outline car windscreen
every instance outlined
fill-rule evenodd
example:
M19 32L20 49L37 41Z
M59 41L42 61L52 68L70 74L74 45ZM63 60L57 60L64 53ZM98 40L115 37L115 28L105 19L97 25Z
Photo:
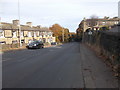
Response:
M28 44L31 45L38 43L35 41L32 41L32 42Z

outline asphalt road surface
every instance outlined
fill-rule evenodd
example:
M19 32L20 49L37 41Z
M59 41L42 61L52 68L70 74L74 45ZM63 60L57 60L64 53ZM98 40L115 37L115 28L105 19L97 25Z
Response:
M47 48L30 50L26 49L22 50L10 51L3 53L3 57L2 58L3 62L2 75L3 82L2 83L3 88L116 88L118 87L117 83L117 79L113 76L113 74L110 70L100 59L95 56L93 52L79 43L74 42L72 43L68 43L63 45L50 47Z

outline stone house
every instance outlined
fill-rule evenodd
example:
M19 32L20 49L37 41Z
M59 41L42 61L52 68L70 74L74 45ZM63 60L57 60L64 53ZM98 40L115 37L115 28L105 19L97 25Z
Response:
M88 29L96 30L100 30L100 28L104 26L108 26L110 30L113 25L117 25L120 19L116 17L112 18L104 17L104 18L90 19L85 19L81 21L79 25L77 30L75 31L79 33L80 31L84 31L84 32Z
M19 25L19 20L13 20L13 23L7 23L3 22L1 23L0 36L0 44L10 44L19 43L20 41L20 37L21 39L21 43L26 44L30 41L35 39L38 40L45 42L43 43L48 43L55 42L55 37L51 36L53 35L53 32L48 29L47 27L33 26L32 27L32 22L27 22L26 25L20 25L20 28Z

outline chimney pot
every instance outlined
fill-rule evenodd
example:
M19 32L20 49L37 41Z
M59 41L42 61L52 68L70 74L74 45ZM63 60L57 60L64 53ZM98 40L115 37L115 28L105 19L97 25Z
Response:
M26 23L28 26L32 27L32 22L26 22Z
M20 21L19 23L19 20L13 20L13 25L19 25Z

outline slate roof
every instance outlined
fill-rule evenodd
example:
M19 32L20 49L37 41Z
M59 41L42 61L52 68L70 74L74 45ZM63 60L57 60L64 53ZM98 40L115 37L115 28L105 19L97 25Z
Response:
M119 21L120 19L120 18L107 18L109 19L103 18L97 18L99 19L95 19L93 20L100 21ZM93 19L86 19L86 21L91 21Z
M21 26L21 30L25 30L30 31L28 30L33 31L33 30L38 31L43 31L41 32L47 31L45 32L50 32L52 31L48 29L50 28L44 27L33 26L31 27L27 25L19 25ZM2 29L5 30L18 30L19 28L20 27L11 23L2 22L1 25L2 25Z

